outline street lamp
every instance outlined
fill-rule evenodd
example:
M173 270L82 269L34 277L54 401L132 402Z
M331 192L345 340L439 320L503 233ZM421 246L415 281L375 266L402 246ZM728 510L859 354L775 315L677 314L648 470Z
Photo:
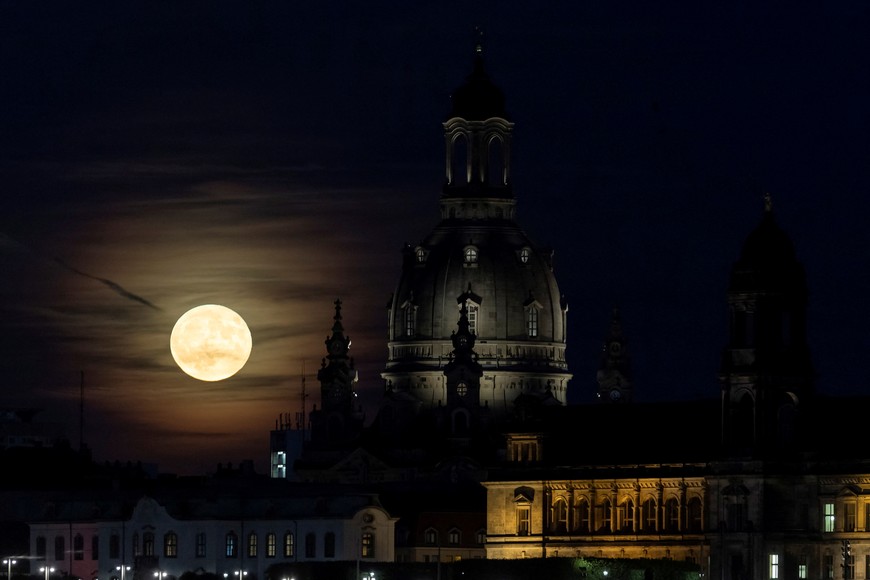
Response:
M130 566L118 565L120 566L116 566L116 570L120 570L120 580L125 580L125 578L126 572L130 570L131 568Z
M233 578L238 577L239 580L243 580L243 577L248 575L247 571L239 570L237 570L233 572ZM229 573L224 573L224 578L228 578L229 577Z
M162 580L168 576L168 572L158 570L154 572L154 576L158 578L158 580Z
M7 569L7 580L11 580L11 569L12 565L16 564L17 560L10 558L8 558L3 560L3 564L6 565Z
M49 580L50 573L54 572L56 568L52 567L48 567L46 566L40 568L40 572L44 572L44 578L45 580Z

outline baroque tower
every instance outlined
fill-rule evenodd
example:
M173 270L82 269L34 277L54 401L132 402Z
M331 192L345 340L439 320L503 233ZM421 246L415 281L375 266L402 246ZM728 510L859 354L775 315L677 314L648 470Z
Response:
M798 261L790 238L775 222L770 196L766 194L764 211L761 222L747 237L739 258L732 267L727 295L729 315L729 341L723 352L720 369L720 381L722 392L722 438L726 450L742 454L760 455L786 450L796 443L801 408L808 409L808 400L813 394L814 375L806 334L808 292L803 267Z
M504 95L485 72L481 42L476 43L472 73L453 94L450 115L443 124L445 145L445 180L440 198L440 221L428 236L415 245L406 244L401 276L389 303L388 361L382 375L388 391L408 394L429 409L452 401L444 371L454 349L451 334L464 307L469 332L477 338L475 348L482 371L479 387L479 403L494 419L512 415L517 396L552 397L564 404L570 376L565 359L567 302L560 293L553 273L553 252L534 244L516 222L516 199L512 189L510 157L514 125L506 111Z

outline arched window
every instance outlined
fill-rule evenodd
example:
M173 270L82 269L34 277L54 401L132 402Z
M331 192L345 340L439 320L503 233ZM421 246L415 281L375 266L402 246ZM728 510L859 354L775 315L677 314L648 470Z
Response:
M477 335L477 321L479 317L479 312L480 308L478 304L467 300L466 305L467 313L467 317L469 324L469 332L473 334Z
M488 143L487 170L487 182L489 185L498 186L506 184L504 153L504 148L503 143L500 137L494 135L490 138Z
M84 560L84 539L82 535L77 533L73 539L73 556L74 560Z
M609 532L613 530L612 526L613 522L613 505L609 499L605 498L602 505L602 520L600 530L604 532Z
M665 520L665 527L666 531L673 532L679 531L680 528L679 523L680 515L679 504L676 498L670 498L665 503L665 512L664 516Z
M581 533L590 533L590 506L588 501L584 498L581 498L575 502L575 510L574 529Z
M486 533L485 529L479 529L476 533L475 537L476 543L481 544L485 544L486 542Z
M233 532L228 532L225 537L225 556L228 558L238 558L238 539L237 535Z
M256 557L258 550L258 537L255 532L251 532L248 536L247 543L247 557Z
M438 542L438 534L436 529L432 528L427 528L424 533L424 540L426 544L431 545L436 545Z
M335 534L332 532L327 532L324 537L324 558L335 558Z
M266 552L265 556L268 558L272 558L276 557L277 549L277 535L273 532L269 532L266 536Z
M139 534L135 531L132 537L132 552L134 556L141 556L141 550L139 538Z
M47 545L46 538L42 536L37 536L35 543L36 556L40 559L45 559L46 555Z
M178 535L174 532L169 532L164 535L164 539L163 552L165 557L170 558L176 558L178 555Z
M631 498L627 498L620 506L619 511L619 516L618 529L622 531L630 532L634 530L635 518L635 508L633 500Z
M450 185L460 185L467 184L468 180L467 172L468 160L468 143L464 134L460 133L454 136L452 143L452 148L451 163L449 181Z
M110 537L109 550L109 557L112 559L116 559L120 558L120 552L121 540L120 535L116 534L112 534Z
M147 557L151 557L155 555L155 540L154 533L149 531L143 533L143 555Z
M527 308L527 333L530 338L538 337L539 327L539 309L534 305L532 305Z
M198 532L195 537L195 556L198 558L202 558L206 557L206 552L207 538L205 532Z
M422 264L426 262L427 254L426 250L423 247L419 246L415 249L415 260L417 264Z
M63 561L66 559L65 550L65 540L63 536L55 536L55 542L54 559L57 561Z
M692 497L687 503L687 529L688 531L697 533L703 531L702 507L702 503L700 497Z
M370 532L362 533L361 542L361 558L375 558L375 537L374 533Z
M568 508L567 503L564 498L559 497L555 499L552 507L551 518L551 528L553 532L562 534L567 533L568 527Z
M312 532L308 532L305 537L305 558L316 558L316 535Z
M414 337L416 334L416 312L417 308L409 302L404 307L404 333L406 337Z
M285 558L292 558L294 555L294 533L287 531L289 532L285 532L283 540L283 554Z
M653 532L657 530L657 508L655 500L650 498L644 501L641 506L641 525L643 530L647 532Z
M451 528L448 533L448 545L456 545L460 544L461 540L461 531L457 528Z

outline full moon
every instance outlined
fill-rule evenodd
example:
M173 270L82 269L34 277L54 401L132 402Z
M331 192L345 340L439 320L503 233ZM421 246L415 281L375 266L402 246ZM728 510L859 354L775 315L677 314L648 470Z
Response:
M246 363L252 350L252 338L249 328L241 316L231 309L220 305L209 304L196 307L183 314L176 323L170 336L170 349L174 359L182 371L194 378L203 381L219 381L235 375Z

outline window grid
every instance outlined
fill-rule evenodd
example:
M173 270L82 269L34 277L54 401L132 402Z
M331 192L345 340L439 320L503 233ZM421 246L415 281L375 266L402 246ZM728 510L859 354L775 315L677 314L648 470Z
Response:
M829 533L835 531L835 520L834 503L824 503L824 531Z
M538 325L539 319L539 315L538 310L535 306L528 307L527 331L529 337L537 337L539 328Z
M195 557L200 558L206 557L206 535L203 531L196 534L195 541Z
M266 554L265 554L267 558L272 558L276 557L277 549L277 538L275 532L271 532L266 535Z
M225 542L225 556L228 558L234 558L238 557L238 538L234 532L231 532L226 535Z
M164 535L164 556L168 558L174 558L178 556L178 538L177 534L173 532L169 532Z
M257 556L258 548L258 536L253 532L249 534L247 544L247 556L252 558Z
M367 532L362 534L361 549L361 558L375 558L375 551L374 534L370 532Z
M769 554L769 576L770 580L779 580L779 554Z
M284 535L283 549L284 557L289 558L293 557L294 553L294 535L290 532L286 532Z

